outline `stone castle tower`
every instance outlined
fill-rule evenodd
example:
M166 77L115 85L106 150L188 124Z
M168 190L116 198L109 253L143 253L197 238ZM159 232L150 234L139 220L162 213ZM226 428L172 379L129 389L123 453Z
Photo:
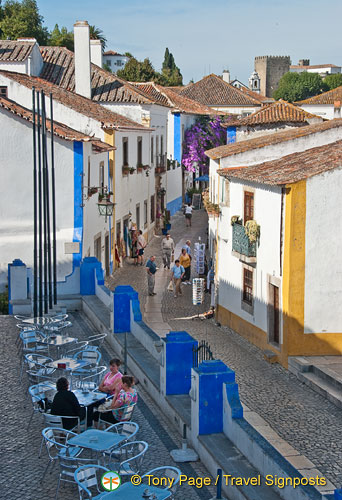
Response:
M255 70L258 74L260 78L260 93L268 97L272 97L273 92L275 91L278 85L280 78L290 69L291 61L289 56L259 56L255 58Z

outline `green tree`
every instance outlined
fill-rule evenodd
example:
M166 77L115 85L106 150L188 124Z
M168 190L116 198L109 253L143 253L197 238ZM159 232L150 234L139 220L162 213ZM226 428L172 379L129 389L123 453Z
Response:
M142 61L138 61L135 57L131 57L123 69L117 71L117 75L122 78L128 81L137 82L143 82L154 81L159 83L161 75L155 71L151 62L147 57Z
M327 90L331 90L340 86L342 86L342 74L332 74L325 77L324 81L325 86L326 84Z
M161 75L164 77L165 85L174 86L178 86L183 84L182 73L181 75L180 69L176 66L173 54L172 54L167 47L165 50L164 59L162 66L162 71Z
M60 31L58 24L56 24L53 30L50 35L49 41L49 45L67 47L69 50L74 51L74 39L73 32L69 32L66 27L62 27Z
M273 94L274 99L283 99L287 101L292 102L306 99L319 94L326 90L326 86L319 74L306 72L298 73L287 72L280 80L277 90Z
M102 44L102 48L105 49L107 45L107 39L101 29L94 26L95 25L91 25L89 26L90 30L90 39L96 40L94 39L96 39L100 40Z
M14 40L20 37L34 37L41 46L47 44L49 33L47 28L43 26L43 18L39 13L39 12L36 0L22 0L22 2L15 0L7 0L1 10L0 30L2 39L6 39L8 38Z

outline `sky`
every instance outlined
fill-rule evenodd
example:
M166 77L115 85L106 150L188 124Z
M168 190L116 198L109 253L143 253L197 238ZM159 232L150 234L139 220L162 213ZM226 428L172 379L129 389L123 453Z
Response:
M342 65L341 34L342 0L197 0L102 0L98 2L91 0L37 0L40 12L44 19L44 23L51 31L56 23L71 30L75 21L84 20L102 29L107 38L107 49L131 53L138 59L150 58L156 70L160 70L166 46L173 54L177 65L181 71L185 85L193 78L196 82L208 73L222 74L223 69L229 69L232 77L246 83L254 68L254 57L265 55L289 55L294 65L301 59L310 59L311 64L330 64Z

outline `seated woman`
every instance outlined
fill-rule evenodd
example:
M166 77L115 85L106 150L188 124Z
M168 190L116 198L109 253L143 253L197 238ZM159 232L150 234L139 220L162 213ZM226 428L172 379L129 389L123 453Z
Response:
M117 395L122 387L121 381L122 375L119 370L121 363L120 359L114 359L110 360L110 368L109 366L110 371L105 375L98 388L99 391L106 393L109 395Z
M101 420L105 421L112 424L122 421L124 410L118 408L125 407L137 402L138 397L136 389L134 387L134 377L125 375L121 380L122 384L122 388L117 395L113 399L110 407L111 408L107 409L112 411L101 412ZM96 422L98 421L100 416L100 412L96 411L93 416L93 420ZM116 411L112 410L119 409Z
M51 408L51 414L61 416L71 416L80 417L81 420L85 418L86 412L85 408L81 407L74 393L69 390L69 385L68 381L65 377L61 377L56 381L57 392L53 400ZM64 429L70 430L77 425L78 422L77 419L71 419L62 419ZM91 418L89 423L91 426Z

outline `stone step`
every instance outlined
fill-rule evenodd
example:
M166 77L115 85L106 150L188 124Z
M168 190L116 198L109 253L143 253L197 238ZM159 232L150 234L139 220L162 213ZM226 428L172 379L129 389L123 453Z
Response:
M315 374L328 383L332 385L337 389L338 389L342 392L342 377L338 377L337 373L329 368L329 365L325 365L321 364L323 365L312 365L312 367L310 371Z
M317 373L311 372L305 373L298 373L297 375L299 379L307 385L330 401L338 407L342 409L342 390L337 388L337 387L325 379L321 378Z

